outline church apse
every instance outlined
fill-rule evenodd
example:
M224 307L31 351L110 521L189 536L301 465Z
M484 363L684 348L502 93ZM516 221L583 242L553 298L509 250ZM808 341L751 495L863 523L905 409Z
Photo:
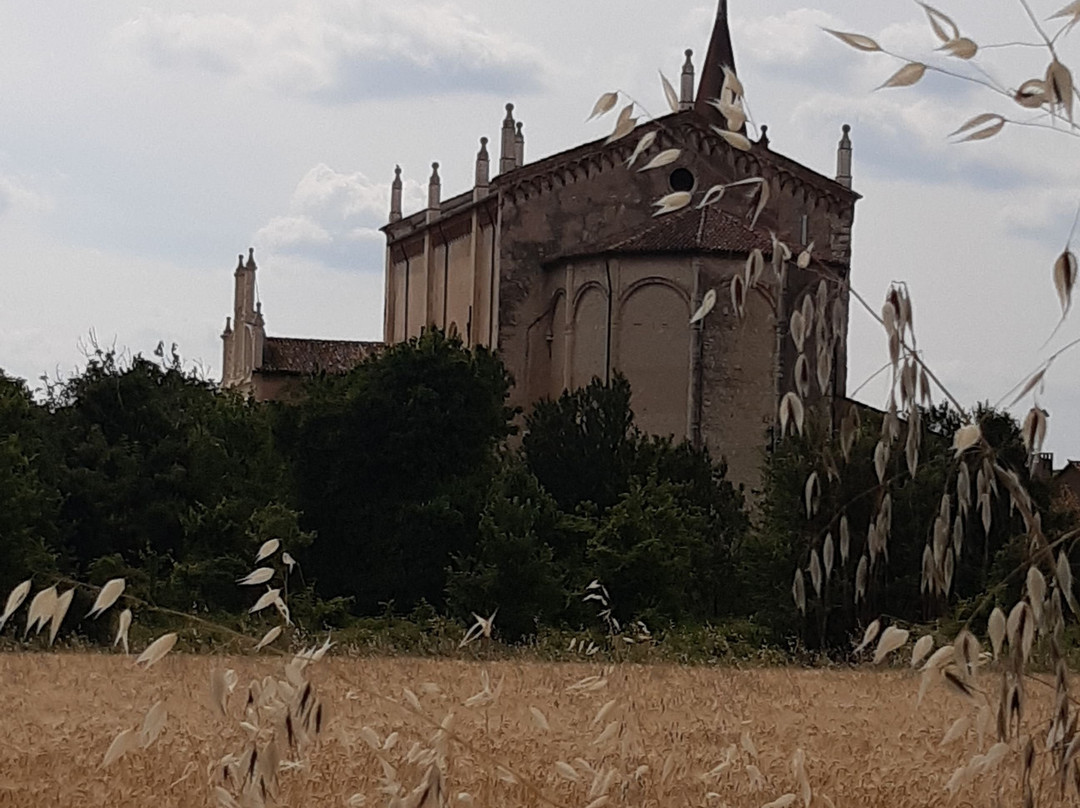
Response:
M530 163L525 160L524 131L513 105L507 104L498 139L497 175L484 138L476 155L474 188L444 199L436 166L432 171L427 209L404 215L398 189L392 193L390 221L383 229L387 237L387 340L400 340L454 322L469 344L494 348L515 380L509 403L526 411L537 401L621 372L630 380L637 424L648 432L687 439L728 461L732 479L755 487L775 422L780 391L790 389L795 358L787 334L788 316L821 279L798 272L790 262L782 273L772 271L773 234L797 253L812 244L815 264L837 280L847 278L856 193L851 189L851 141L846 127L838 150L836 178L822 175L774 151L764 125L757 128L748 150L738 150L713 131L719 115L709 101L718 97L726 68L735 70L726 2L721 1L697 89L691 52L680 58L678 110L641 124L627 137L591 141ZM839 300L830 310L840 322L830 379L807 399L841 397L845 389L847 291L834 283ZM748 255L760 249L768 268L740 314L730 302L732 278L745 272ZM735 187L710 206L699 205L708 188L741 181L768 184L769 202L756 214L750 194L757 185ZM693 204L657 218L654 201L676 190L690 190ZM710 289L718 293L718 306L703 322L691 325L688 319ZM659 170L637 170L661 150L679 149L676 160ZM628 167L629 157L646 134L655 138L637 166Z

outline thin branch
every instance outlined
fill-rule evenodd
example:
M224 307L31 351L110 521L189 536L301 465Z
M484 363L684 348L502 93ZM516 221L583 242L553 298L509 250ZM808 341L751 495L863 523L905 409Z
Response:
M1045 362L1048 364L1053 361L1064 353L1080 344L1080 338L1077 338L1064 346L1049 357Z
M990 77L989 80L959 73L950 69L931 64L927 64L919 60L909 58L897 53L882 49L881 52L906 63L916 63L923 64L927 70L980 85L1011 99L1011 95L1006 89L996 84Z
M850 393L848 397L853 398L865 387L883 372L891 367L892 364L890 360L868 377L857 387Z
M938 387L960 413L966 412L966 410L927 365L919 355L907 344L906 339L901 337L901 345L907 348L911 356L920 367L925 371L927 375ZM847 280L846 282L850 293L884 329L885 325L880 316Z
M1044 41L1046 46L1056 58L1056 54L1054 50L1054 44L1042 27L1037 17L1026 0L1018 0L1018 1L1029 17L1033 26L1036 31Z
M1080 125L1071 122L1068 128L1062 129L1051 124L1041 123L1036 120L1026 121L1003 117L1006 123L1021 126L1033 128L1043 129L1075 137L1080 137Z
M993 44L979 45L979 50L985 50L1012 47L1025 47L1042 48L1046 47L1045 43L1032 43L1015 41L1017 42L995 43Z
M1018 389L1034 376L1041 371L1045 372L1049 367L1052 360L1048 360L1040 365L1035 371L1027 374L1017 383L1002 395L994 405L995 410L1000 408L1007 399Z

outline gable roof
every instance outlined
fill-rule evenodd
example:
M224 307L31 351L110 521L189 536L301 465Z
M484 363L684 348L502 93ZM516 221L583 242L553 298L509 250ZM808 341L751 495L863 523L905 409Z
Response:
M306 339L267 337L264 342L262 366L257 371L263 373L272 373L313 375L322 372L333 374L345 373L357 366L367 358L381 351L386 346L381 342Z

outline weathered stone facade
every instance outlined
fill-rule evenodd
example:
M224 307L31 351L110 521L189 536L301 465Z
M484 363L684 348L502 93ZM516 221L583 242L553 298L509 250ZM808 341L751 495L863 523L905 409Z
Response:
M679 110L643 125L616 141L599 140L526 164L523 129L508 104L499 142L498 176L491 177L487 138L480 139L473 189L443 201L437 162L433 166L426 209L405 216L401 208L401 169L396 171L387 226L384 340L388 344L410 339L429 326L457 332L467 344L496 348L515 380L511 403L527 410L536 401L621 371L631 381L636 422L648 432L688 439L727 461L731 479L755 487L782 393L791 389L798 352L787 333L791 313L818 290L823 271L832 283L824 313L831 328L809 335L804 351L830 370L824 384L813 382L805 398L835 401L845 396L850 239L857 194L851 190L851 144L844 126L835 179L824 176L770 150L766 134L746 152L733 147L714 131L724 121L709 101L720 94L725 67L734 68L725 0L721 2L697 93L690 51L683 66ZM256 384L270 366L252 367L266 341L258 307L247 308L243 262L237 276L236 334L226 330L226 385ZM749 292L742 318L733 309L731 279L744 275L749 253L760 248L767 265L762 281ZM756 177L768 184L768 201L755 220L752 185L730 188L719 202L698 209L707 189ZM797 253L813 245L814 269L800 270L790 261L781 273L770 269L774 235ZM694 204L657 218L653 202L674 190L691 190ZM663 149L680 149L676 162L648 172L637 169ZM715 311L694 326L688 323L709 289L718 293ZM642 135L655 132L655 142L632 169L626 165ZM816 343L827 344L823 360Z
M397 173L388 226L385 340L396 343L430 326L458 330L468 344L495 347L515 379L512 403L527 409L533 402L619 371L631 381L636 419L645 430L703 444L728 462L732 479L755 486L781 393L792 388L797 351L786 335L790 313L819 286L821 266L838 281L848 276L855 194L850 187L850 142L844 129L836 179L825 177L770 150L765 136L748 151L736 150L711 128L721 120L707 100L719 95L724 65L733 65L724 1L721 5L700 87L694 97L692 66L684 67L680 110L637 128L632 135L612 142L600 140L524 165L522 129L508 105L501 138L500 174L489 181L486 140L481 143L474 189L443 202L436 164L426 210L402 217ZM790 263L780 278L767 269L765 282L750 293L742 319L733 310L729 286L755 247L771 259L773 233L797 253L812 243L816 269L804 272ZM828 363L833 368L824 390L814 383L809 398L845 396L847 295L840 284L831 284L827 315L835 326ZM769 185L769 200L751 230L752 206L738 187L702 211L696 207L707 188L759 176ZM639 138L652 131L657 138L638 166L663 149L681 149L677 162L645 173L626 166ZM675 190L692 189L695 205L655 218L653 202ZM720 302L707 318L691 327L689 319L709 289L716 290Z

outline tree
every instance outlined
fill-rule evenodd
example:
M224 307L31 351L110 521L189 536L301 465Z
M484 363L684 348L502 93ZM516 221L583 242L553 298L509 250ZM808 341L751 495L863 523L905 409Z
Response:
M480 517L479 536L471 554L454 556L447 584L447 603L452 612L464 620L473 612L489 614L497 610L499 635L514 642L535 633L539 626L556 624L564 615L571 595L567 587L567 568L557 560L553 547L566 544L563 534L574 528L552 498L518 458L508 454L492 483Z
M749 528L742 494L725 479L726 468L713 463L707 451L642 433L634 425L629 381L617 373L608 385L596 379L584 388L563 394L557 401L541 401L527 418L521 453L528 467L563 510L578 517L584 529L558 533L554 559L567 567L569 586L580 593L593 578L600 578L611 592L616 613L623 620L644 615L667 620L702 620L730 613L737 607L729 595L732 553Z
M957 525L954 497L958 474L951 438L961 422L961 415L944 404L926 409L917 428L924 430L916 476L912 476L905 457L903 436L888 438L885 414L861 407L861 422L846 458L836 451L831 423L809 416L804 435L787 437L767 459L761 528L741 560L741 585L746 589L746 601L763 621L782 632L800 628L787 598L775 597L791 585L791 569L799 569L804 577L808 615L803 635L809 645L845 649L851 636L881 613L912 623L946 615L954 604L973 598L1001 582L993 561L1024 534L1024 524L1004 500L993 503L988 534L977 514ZM996 445L996 462L1016 471L1026 483L1025 452L1017 423L1008 415L984 405L973 409L985 435ZM924 549L934 546L934 529L940 515L948 533L949 551L955 554L945 592L928 591L923 576ZM879 479L874 457L879 440L890 448ZM856 580L865 556L867 573L865 592L856 597ZM848 535L847 552L842 551L843 534ZM882 542L874 547L871 532Z
M6 376L0 370L0 591L7 592L19 582L36 574L55 572L58 554L56 520L60 499L59 492L42 478L42 466L47 428L45 423L47 415L33 400L24 383Z
M526 418L523 452L528 466L564 510L571 511L586 501L603 510L613 505L628 487L639 437L633 426L630 383L623 375L617 373L608 385L596 378L584 388L565 392L556 400L541 400Z
M407 610L422 601L442 605L450 556L469 552L477 541L479 519L489 481L498 461L497 450L512 430L513 411L505 405L511 381L500 361L484 347L466 349L460 339L431 328L421 336L393 346L343 376L318 378L310 387L308 399L294 408L279 408L278 436L289 458L306 528L319 535L319 553L306 556L306 566L316 577L321 595L354 597L358 612L372 615L388 603Z
M124 363L111 350L94 352L85 370L49 390L47 419L53 444L47 476L63 498L57 517L63 543L78 573L109 561L113 567L140 570L145 577L144 598L175 608L239 609L248 599L234 584L249 568L257 547L268 538L280 538L292 552L312 540L298 529L296 513L291 510L285 467L274 446L268 408L215 389L214 385L183 369L178 357L157 363L138 356Z

